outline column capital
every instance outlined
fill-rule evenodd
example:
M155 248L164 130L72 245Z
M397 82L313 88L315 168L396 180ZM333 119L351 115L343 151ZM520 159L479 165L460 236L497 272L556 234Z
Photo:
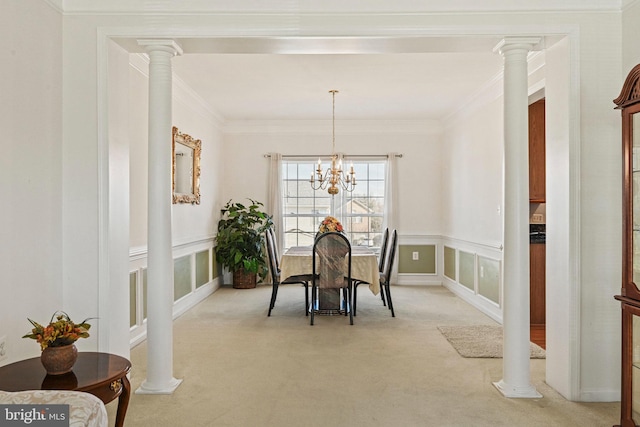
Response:
M535 46L541 43L542 37L505 37L494 47L493 52L496 52L502 54L510 50L517 49L523 49L527 51L527 52L533 50Z
M179 56L183 54L183 50L179 44L175 40L171 39L141 39L137 41L140 46L144 47L147 52L155 51L158 50L167 52L175 56Z

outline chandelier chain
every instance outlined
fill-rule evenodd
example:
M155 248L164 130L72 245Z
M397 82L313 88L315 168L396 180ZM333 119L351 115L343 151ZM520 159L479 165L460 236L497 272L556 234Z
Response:
M335 94L339 91L335 90L331 90L333 100L332 105L332 155L335 155Z
M335 150L335 94L339 92L336 90L331 90L328 92L332 94L332 145L331 166L324 172L322 169L321 161L319 158L316 171L311 173L310 183L313 190L323 189L327 189L328 193L333 196L338 193L340 187L344 190L350 192L354 190L356 183L355 171L352 163L349 172L345 173L342 169L342 161L338 161L338 155Z

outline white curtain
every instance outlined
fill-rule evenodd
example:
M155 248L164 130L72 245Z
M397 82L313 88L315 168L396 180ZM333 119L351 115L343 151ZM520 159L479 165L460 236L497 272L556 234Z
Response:
M397 153L388 153L385 181L385 207L383 228L389 228L390 234L398 225L397 214L398 199L397 181L397 170L398 172L397 161L398 157ZM398 283L397 282L397 265L394 265L394 269L391 273L391 281Z
M397 196L398 198L397 183L397 153L389 153L387 160L385 182L385 205L383 229L388 227L390 231L397 228L397 215L396 210L398 205Z
M282 245L284 237L283 228L283 206L282 171L282 155L279 153L270 153L269 156L270 161L269 166L269 170L268 193L266 205L267 213L273 216L273 221L276 234L278 253L282 253Z

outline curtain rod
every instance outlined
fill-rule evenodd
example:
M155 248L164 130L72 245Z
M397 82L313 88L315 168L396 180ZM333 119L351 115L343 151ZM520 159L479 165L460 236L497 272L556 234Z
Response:
M288 158L317 158L322 157L331 158L331 155L282 155L283 159ZM344 155L343 158L388 158L388 155ZM402 158L404 154L395 154L395 158ZM272 154L264 154L263 158L270 158Z

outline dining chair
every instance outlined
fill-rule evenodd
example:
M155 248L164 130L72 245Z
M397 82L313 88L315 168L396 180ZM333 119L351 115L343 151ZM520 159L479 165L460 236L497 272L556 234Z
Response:
M345 314L346 317L348 311L350 319L350 324L353 325L353 311L351 307L352 298L351 259L352 252L350 243L346 236L338 232L327 232L321 234L315 239L313 247L313 259L312 264L313 268L310 312L311 314L310 324L313 325L315 314L319 309L317 302L318 294L318 289L335 289L342 290Z
M393 317L395 317L395 314L392 301L390 287L390 281L394 263L395 261L395 255L397 247L397 231L394 229L391 234L388 252L385 263L384 270L380 275L380 280L381 292L386 292L387 306L389 310L390 308Z
M379 273L380 275L380 291L383 302L383 305L387 306L392 312L392 317L395 317L395 314L391 298L389 282L395 259L395 254L397 246L397 231L393 230L390 240L387 240L385 252L385 256L381 258L381 264L382 266ZM354 281L353 290L353 313L355 317L357 314L357 289L360 284L368 284L368 282L362 281ZM386 297L387 304L385 304L385 299Z
M269 269L271 273L272 283L272 291L268 314L269 317L274 306L277 296L279 285L284 284L302 284L305 289L305 315L308 315L309 299L309 283L311 280L311 275L297 275L288 277L281 281L281 271L279 265L279 258L277 254L277 249L275 239L275 235L270 228L265 233L267 252L269 263Z
M382 272L383 270L385 257L386 255L388 241L389 235L389 230L387 227L383 233L380 249L380 253L378 263L379 271Z
M267 228L267 232L270 233L273 245L273 249L275 262L278 271L280 271L280 258L278 248L279 248L277 239L274 227Z
M389 236L389 229L385 228L382 239L380 250L378 269L379 272L382 273L384 268L384 264L387 251L388 240ZM384 292L379 293L384 306L386 306L385 296Z

